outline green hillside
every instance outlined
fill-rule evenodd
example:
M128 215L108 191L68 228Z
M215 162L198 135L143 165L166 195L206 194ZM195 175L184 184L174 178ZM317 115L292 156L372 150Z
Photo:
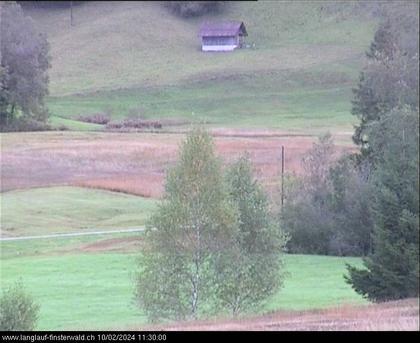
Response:
M157 206L154 200L126 194L107 191L74 187L47 187L45 188L37 188L0 193L0 201L2 212L1 228L0 233L6 236L28 236L67 232L94 231L112 229L124 229L138 227L144 224L150 213Z
M70 26L68 9L39 9L28 11L42 30L48 33L51 46L52 66L50 73L50 110L56 117L75 118L80 114L88 114L111 108L116 118L125 116L131 109L138 109L144 117L157 118L174 117L192 120L203 119L217 126L280 127L293 130L313 119L327 119L333 127L350 128L353 119L349 116L351 89L363 64L364 52L372 38L375 26L374 20L362 19L350 11L333 13L324 9L326 3L315 1L288 2L274 1L228 3L221 14L191 19L179 18L170 13L158 2L87 2L74 8L74 26ZM230 53L204 53L200 51L200 42L197 34L201 21L209 19L228 19L244 21L249 35L246 41L251 47ZM55 124L63 121L55 119Z

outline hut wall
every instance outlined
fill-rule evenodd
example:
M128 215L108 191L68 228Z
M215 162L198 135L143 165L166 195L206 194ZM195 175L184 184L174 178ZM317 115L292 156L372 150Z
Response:
M238 48L238 41L236 36L218 36L220 37L215 36L213 37L202 37L202 50L205 51L229 51L234 50L237 46Z

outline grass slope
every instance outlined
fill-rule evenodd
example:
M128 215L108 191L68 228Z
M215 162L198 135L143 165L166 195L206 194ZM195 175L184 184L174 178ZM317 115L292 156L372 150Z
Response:
M303 69L317 65L328 65L334 62L345 65L352 59L358 59L370 40L374 23L350 15L344 19L321 11L323 2L260 1L256 2L228 3L222 14L194 19L182 19L171 14L158 2L89 2L74 8L75 26L69 27L69 10L39 10L30 13L44 31L48 33L52 51L53 65L51 72L51 95L61 95L108 89L131 88L141 85L154 86L177 84L184 81L207 79L211 76L249 74L269 70ZM249 28L247 42L256 44L256 49L243 49L230 54L205 54L200 51L200 41L197 35L200 22L207 19L230 19L243 20Z
M109 107L114 108L114 118L125 117L130 108L139 108L146 117L160 118L171 117L205 121L218 126L277 127L291 129L324 125L350 128L353 120L349 114L351 89L362 66L364 53L373 35L375 22L349 12L331 13L324 10L326 2L259 1L255 2L229 2L221 14L192 19L181 19L171 14L158 2L87 2L74 8L75 26L69 27L69 14L67 10L33 10L28 12L48 35L51 45L52 63L49 107L53 115L75 119L77 115L97 112ZM202 20L232 19L245 21L249 35L246 40L253 48L238 50L233 53L201 53L197 31ZM54 126L58 121L72 129L80 129L73 123L64 124L62 119L53 119ZM343 8L352 7L347 3ZM98 129L92 126L87 129Z
M64 128L69 130L78 131L91 131L102 130L103 126L98 124L90 123L88 123L56 115L54 115L49 118L49 124L54 128ZM63 112L53 110L56 113L60 113L61 116ZM51 111L51 106L49 108Z
M52 233L69 232L75 232L83 230L114 229L121 229L129 227L135 227L142 226L155 205L155 201L135 196L107 191L87 189L75 187L51 187L12 191L0 194L2 212L1 227L2 235L13 236L38 235Z
M329 130L344 129L351 130L351 126L356 120L350 114L351 81L343 83L342 76L333 74L327 75L314 70L306 73L290 72L277 72L253 77L249 76L237 76L226 79L219 79L188 85L172 86L101 92L97 94L81 96L71 96L50 99L49 106L52 113L59 113L63 116L75 119L82 113L93 113L106 110L111 111L113 119L121 119L133 113L140 114L149 119L181 119L187 122L203 123L215 127L230 127L259 128L268 127L297 132L312 133L322 130L327 126ZM331 85L325 87L320 84L328 78ZM70 128L75 128L66 124L62 123ZM98 127L89 127L96 130ZM70 124L78 122L73 120Z
M2 241L0 244L0 259L3 260L12 259L18 257L31 256L62 255L68 253L79 253L87 249L91 251L95 251L95 245L97 250L102 251L106 250L107 246L105 245L101 250L101 244L106 243L112 246L113 241L124 240L128 241L134 238L139 238L139 242L141 239L141 233L125 232L127 233L110 233L94 235L71 236L61 237L47 238L31 239L15 241ZM133 251L133 246L127 246L127 243L123 241L121 244L114 246L115 250L124 252L129 251ZM97 247L99 244L99 250Z
M41 306L39 330L81 329L121 327L146 323L146 319L140 310L136 308L132 301L133 281L136 262L136 254L104 253L94 254L68 254L61 256L22 257L3 259L1 263L1 274L2 286L20 278ZM286 263L289 274L284 287L267 306L264 311L283 309L307 309L324 307L347 303L365 303L344 281L342 276L345 272L345 262L360 265L362 260L355 258L346 258L298 255L286 255ZM16 247L22 242L14 242Z

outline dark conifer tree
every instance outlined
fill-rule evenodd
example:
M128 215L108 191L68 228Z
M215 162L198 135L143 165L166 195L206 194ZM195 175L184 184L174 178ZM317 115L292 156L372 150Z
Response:
M369 128L369 143L376 162L376 167L371 176L371 181L373 192L373 202L372 206L374 215L373 253L364 260L365 269L358 269L348 265L349 275L346 279L358 293L374 301L384 301L419 296L419 144L419 121L418 112L405 109L396 109L385 115L376 123Z

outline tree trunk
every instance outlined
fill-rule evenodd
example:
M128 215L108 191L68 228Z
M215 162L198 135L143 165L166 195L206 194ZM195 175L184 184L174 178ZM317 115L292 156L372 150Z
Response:
M193 319L197 319L198 300L199 298L199 281L200 283L199 276L199 272L200 268L198 258L195 258L194 265L195 265L195 269L192 281L192 305L191 312Z
M199 297L200 277L200 270L201 248L201 229L199 224L196 224L195 227L196 240L196 244L193 263L195 268L194 272L192 286L193 284L192 295L192 317L197 320L198 301Z

